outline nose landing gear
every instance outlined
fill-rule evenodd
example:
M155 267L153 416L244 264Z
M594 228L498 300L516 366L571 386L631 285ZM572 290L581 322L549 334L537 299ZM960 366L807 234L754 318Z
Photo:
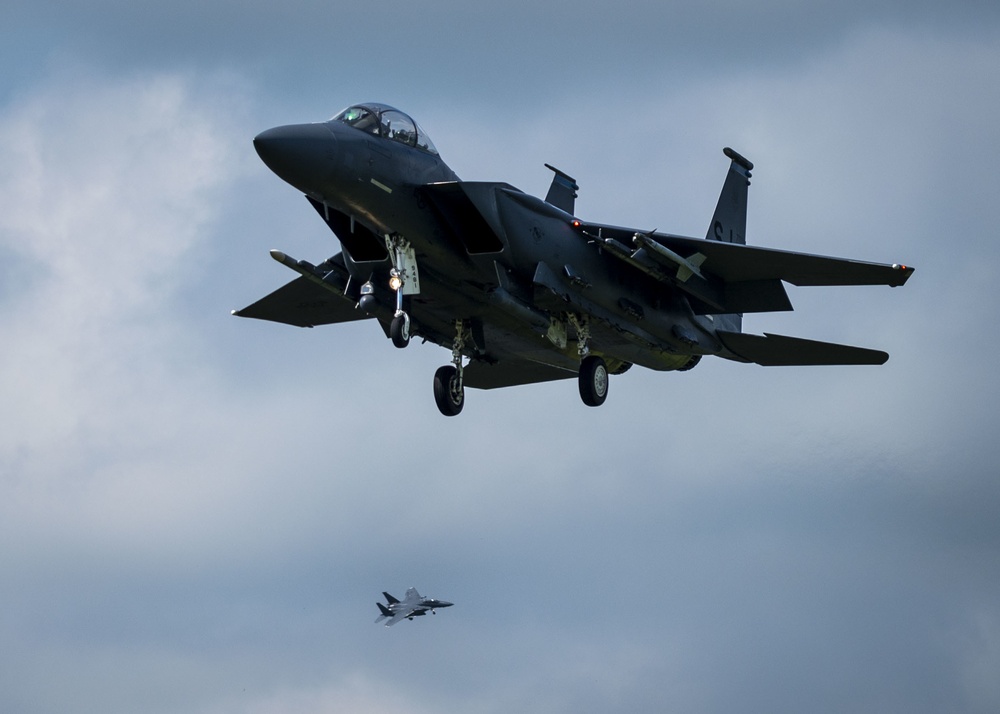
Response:
M390 271L389 285L396 295L396 309L390 325L390 338L396 348L405 348L410 342L410 318L403 308L403 294L416 294L420 292L416 255L412 245L404 238L397 234L390 234L385 237L387 247L394 257L394 266Z
M410 319L408 315L402 308L402 291L397 289L397 308L393 318L390 324L390 337L395 347L400 348L404 348L409 344L410 338Z

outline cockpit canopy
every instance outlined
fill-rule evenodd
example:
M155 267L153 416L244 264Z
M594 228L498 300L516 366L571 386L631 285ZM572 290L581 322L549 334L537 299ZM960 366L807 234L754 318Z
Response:
M367 133L396 141L432 154L437 155L438 151L430 139L414 120L407 115L387 105L370 103L351 106L333 117L332 121L339 121Z

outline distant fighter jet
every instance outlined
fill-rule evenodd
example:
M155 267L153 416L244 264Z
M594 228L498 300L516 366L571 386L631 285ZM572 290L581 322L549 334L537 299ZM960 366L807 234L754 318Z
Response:
M784 283L800 286L849 285L904 285L914 268L746 246L747 189L754 164L728 147L723 153L732 161L705 239L594 223L576 218L577 185L573 178L548 164L555 175L544 201L501 182L463 182L443 161L425 132L406 114L380 103L353 105L326 122L283 126L264 131L253 140L258 154L273 172L302 192L339 240L342 250L316 266L273 249L272 257L302 276L234 314L304 327L374 318L396 347L405 347L414 335L450 350L452 363L438 369L432 382L436 403L443 415L456 416L464 407L465 387L487 389L576 377L583 403L599 407L607 398L609 375L621 374L635 364L658 371L687 371L707 355L763 365L883 364L889 357L886 352L772 334L755 335L742 332L743 313L792 310Z
M407 590L403 600L399 600L386 592L382 592L388 604L376 603L381 613L375 621L377 623L388 620L384 626L389 627L405 618L411 620L415 617L425 615L428 610L434 615L437 608L451 607L454 603L422 597L414 587Z

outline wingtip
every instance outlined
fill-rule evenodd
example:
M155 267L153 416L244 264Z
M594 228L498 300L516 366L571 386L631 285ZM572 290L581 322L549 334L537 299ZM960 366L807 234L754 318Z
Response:
M891 287L903 286L916 269L912 266L897 263L892 265L892 268L900 274L899 280L891 284Z

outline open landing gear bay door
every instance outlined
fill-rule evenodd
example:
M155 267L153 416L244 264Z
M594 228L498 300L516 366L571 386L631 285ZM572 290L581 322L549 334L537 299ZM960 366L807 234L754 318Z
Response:
M470 388L489 389L567 379L577 378L576 372L525 360L506 360L493 364L482 362L472 362L464 368L464 384Z

